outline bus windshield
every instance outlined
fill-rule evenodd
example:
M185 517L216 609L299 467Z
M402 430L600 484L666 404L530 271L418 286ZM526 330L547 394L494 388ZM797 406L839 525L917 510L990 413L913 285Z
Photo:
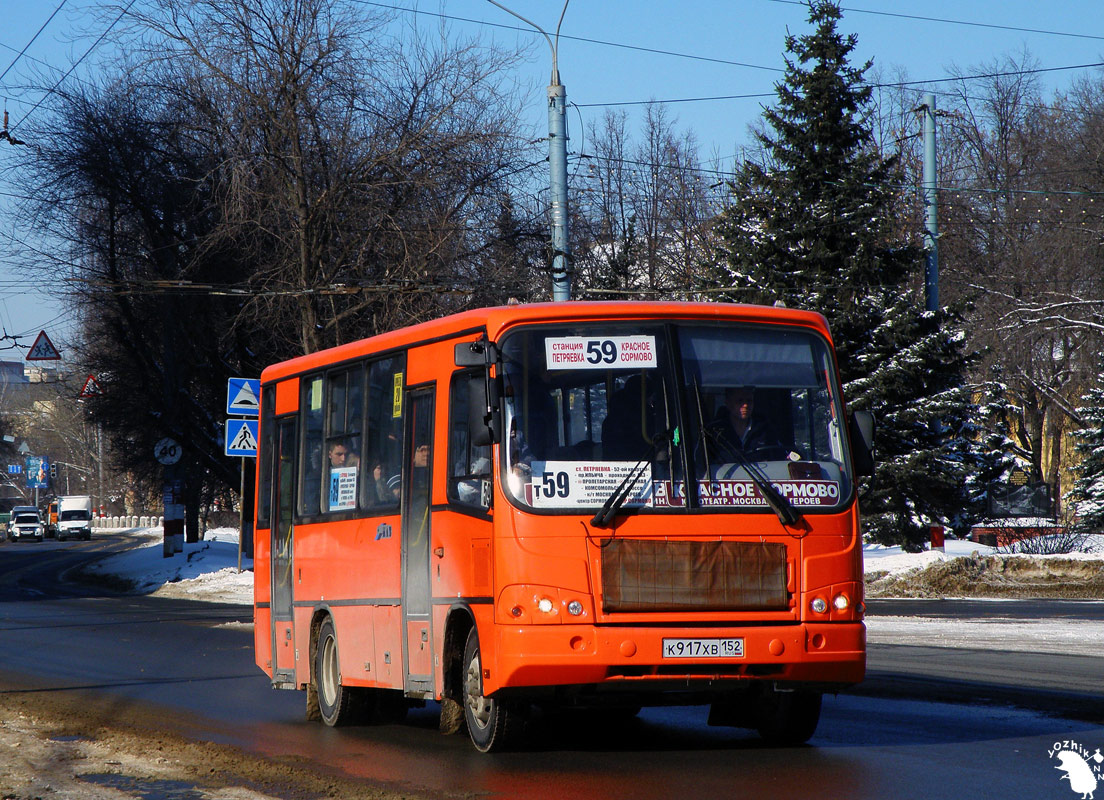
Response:
M535 510L584 512L601 507L619 487L629 492L625 507L658 514L697 508L731 512L770 511L761 487L767 481L799 514L834 511L849 500L852 488L834 368L827 343L803 327L742 326L684 322L639 324L603 323L520 328L502 342L505 441L503 463L507 493L517 505Z

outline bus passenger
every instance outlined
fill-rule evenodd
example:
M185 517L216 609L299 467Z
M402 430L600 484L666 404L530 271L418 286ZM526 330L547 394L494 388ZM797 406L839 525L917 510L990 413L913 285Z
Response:
M382 462L377 459L370 461L372 464L369 489L369 505L389 504L393 501L393 497L385 479L383 477L384 472Z

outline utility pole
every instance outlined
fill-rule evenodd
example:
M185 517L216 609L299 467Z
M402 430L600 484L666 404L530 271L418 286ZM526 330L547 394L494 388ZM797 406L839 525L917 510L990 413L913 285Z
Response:
M545 36L552 53L552 69L550 83L547 90L549 123L550 202L552 254L552 297L555 302L570 301L571 291L569 267L570 252L568 221L566 91L560 80L558 69L558 35L569 1L565 1L556 30L556 42L538 25L504 6L496 0L487 1L523 21Z
M936 141L935 112L935 94L926 94L919 109L923 115L923 143L924 149L923 172L923 195L925 211L925 228L924 243L927 251L926 264L926 310L935 312L939 307L938 284L938 247Z

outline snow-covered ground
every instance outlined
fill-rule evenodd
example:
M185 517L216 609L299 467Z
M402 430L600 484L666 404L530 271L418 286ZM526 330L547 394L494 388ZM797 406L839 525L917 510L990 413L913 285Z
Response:
M125 553L105 558L94 567L96 572L123 577L133 582L143 590L158 595L215 602L252 604L252 559L245 555L241 557L242 572L238 570L238 530L216 529L207 532L204 541L184 545L184 551L164 559L161 529L146 529L133 532L136 547ZM928 617L867 616L868 640L872 643L1000 649L1020 648L1026 640L1035 652L1074 653L1104 657L1104 622L1061 619L1026 620L1001 617L1001 601L994 599L992 613L983 620L960 621ZM945 552L929 551L918 554L903 553L900 548L873 546L864 549L866 571L902 572L919 569L935 561L995 552L991 548L965 541L947 540ZM1104 560L1104 536L1093 542L1094 552L1060 557ZM1051 558L1055 556L1031 556L1035 558Z
M253 604L253 579L251 554L242 554L239 573L239 533L237 529L224 528L208 530L203 541L183 544L183 552L164 558L162 528L138 529L129 534L134 539L135 547L127 551L101 560L86 571L115 576L132 581L139 590L157 595L225 603Z
M1008 649L1029 646L1033 652L1088 655L1104 657L1104 622L1063 619L1028 620L1001 616L1001 600L990 600L993 610L982 620L964 621L918 616L867 616L868 642L885 644L908 644L939 647L984 649ZM927 551L917 554L904 553L899 547L868 546L864 550L865 572L907 573L940 561L969 556L976 552L982 555L995 553L997 549L962 540L947 540L944 551ZM1091 552L1054 556L1024 556L1041 559L1054 558L1104 560L1104 537L1096 536L1087 542ZM1059 606L1063 601L1049 601Z

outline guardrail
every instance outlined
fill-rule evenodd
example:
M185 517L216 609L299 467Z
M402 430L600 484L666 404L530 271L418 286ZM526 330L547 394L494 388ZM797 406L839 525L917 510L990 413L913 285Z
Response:
M125 515L123 516L113 516L97 517L93 519L93 527L103 529L136 528L152 528L163 527L164 516L144 515Z

